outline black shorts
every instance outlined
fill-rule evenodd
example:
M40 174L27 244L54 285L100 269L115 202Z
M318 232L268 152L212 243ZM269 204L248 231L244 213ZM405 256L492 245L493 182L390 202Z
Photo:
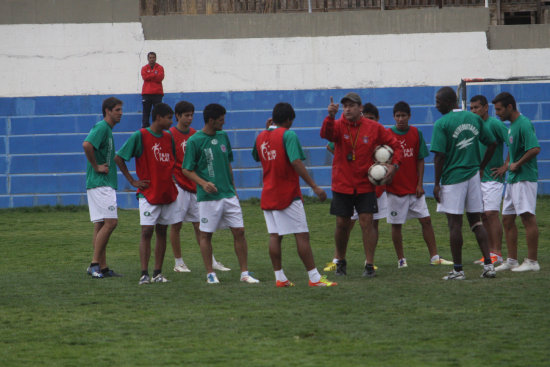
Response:
M377 200L375 192L364 193L360 194L344 194L332 191L333 196L330 210L330 214L342 217L352 217L354 207L357 213L377 213L378 211Z

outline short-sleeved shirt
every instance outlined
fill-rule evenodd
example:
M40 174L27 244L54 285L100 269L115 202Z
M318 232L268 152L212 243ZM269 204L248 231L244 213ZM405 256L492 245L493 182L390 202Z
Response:
M441 184L446 185L456 184L466 181L479 172L481 160L480 156L479 141L487 145L491 144L495 141L495 137L485 126L481 117L469 111L453 110L443 116L435 122L431 142L431 151L445 154L445 160L441 180Z
M483 124L492 132L495 137L497 144L496 150L484 170L484 174L482 178L482 182L496 181L500 182L504 182L504 176L496 178L492 176L492 169L500 167L504 164L504 160L503 156L504 152L503 146L506 141L508 133L508 129L503 122L493 117L489 117ZM487 149L487 148L484 144L480 142L480 156L482 160Z
M512 163L519 161L524 154L529 150L540 146L536 136L534 127L530 120L521 114L514 122L512 122L508 131L507 144L509 149L510 161ZM527 162L526 162L515 172L509 171L507 182L512 183L523 181L537 182L538 178L538 169L536 156L534 157Z
M182 164L182 168L193 171L204 180L211 182L217 187L217 193L208 193L199 185L197 185L197 201L211 201L234 197L236 193L232 178L230 164L233 160L233 156L229 139L226 132L222 131L218 131L213 135L206 134L202 131L198 131L188 139L184 159Z
M87 162L86 181L86 188L88 189L105 186L112 187L113 189L117 189L117 167L114 161L115 152L114 141L112 133L112 127L104 120L103 120L96 123L85 139L85 141L90 143L94 148L94 153L97 165L101 165L107 163L109 167L109 173L107 174L99 173L94 170L89 161Z
M287 130L283 136L283 142L285 147L286 153L288 157L290 162L297 160L295 159L305 160L306 158L301 145L295 132L291 130ZM255 144L252 151L253 158L257 161L260 161L257 150ZM277 127L270 127L271 131Z

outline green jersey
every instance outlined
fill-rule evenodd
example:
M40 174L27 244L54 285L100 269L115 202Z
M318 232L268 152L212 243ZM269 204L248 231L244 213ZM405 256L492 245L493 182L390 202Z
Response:
M507 143L509 151L510 163L514 163L520 160L523 155L529 150L533 148L540 147L536 136L534 127L530 120L521 114L514 122L512 122L508 131ZM515 172L509 171L507 182L512 183L523 181L537 182L538 178L538 170L536 157L534 157L526 162Z
M112 128L104 119L95 124L85 139L85 141L90 143L94 148L94 153L97 165L101 165L107 163L110 172L106 174L96 172L93 168L89 161L87 161L86 182L86 188L88 189L105 186L109 186L116 190L117 188L117 168L114 159L115 152L114 145L114 141L112 133Z
M496 168L501 167L504 163L503 155L504 151L503 146L507 139L508 129L503 122L493 117L489 117L483 124L493 133L497 143L497 146L493 156L485 168L483 177L482 178L482 182L495 181L504 182L504 176L495 179L492 175L492 168ZM484 144L480 142L480 156L482 160L487 149L487 148Z
M195 172L201 178L214 184L217 189L217 193L212 194L205 192L201 186L197 184L197 201L213 201L232 197L236 195L230 164L233 160L233 156L228 136L226 132L222 131L217 131L215 135L207 135L202 131L198 131L188 139L185 152L182 168Z
M481 117L469 111L455 110L446 114L435 122L431 142L431 151L445 154L445 160L441 180L441 184L448 185L460 183L468 180L479 172L481 160L480 155L479 141L487 145L495 142L495 137L483 123Z
M295 159L305 160L306 158L301 145L295 132L288 129L283 135L283 141L285 148L285 150L290 162L297 160ZM254 145L252 152L253 157L256 161L260 161L257 150L256 145ZM273 130L278 127L271 127L268 129Z

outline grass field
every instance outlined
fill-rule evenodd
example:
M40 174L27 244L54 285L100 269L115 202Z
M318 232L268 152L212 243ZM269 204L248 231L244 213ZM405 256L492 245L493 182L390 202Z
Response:
M164 272L171 283L139 286L139 220L137 211L121 211L119 221L108 248L108 263L124 278L93 280L84 272L91 259L91 226L86 208L27 210L1 210L0 235L0 366L340 366L548 366L550 362L550 317L547 310L550 299L550 241L546 233L550 211L550 198L539 198L537 212L540 233L539 260L542 270L536 273L499 273L496 279L480 279L481 267L470 263L481 256L472 234L464 228L466 282L446 282L440 279L450 267L431 267L418 222L409 222L404 227L405 253L410 267L398 270L387 223L381 223L376 260L379 275L374 279L361 278L364 258L358 228L353 231L348 254L348 277L337 279L340 284L336 288L310 289L307 285L307 275L297 256L293 237L284 240L283 262L286 275L297 284L294 288L276 289L267 250L267 236L262 214L256 201L242 203L249 247L249 268L262 282L256 285L241 284L230 233L225 230L214 235L214 253L232 272L218 273L221 285L207 285L198 247L192 238L190 226L184 226L183 243L184 259L193 272L174 274L171 250L167 251ZM334 218L328 215L328 203L307 202L306 207L315 257L319 268L332 258ZM441 256L451 259L444 215L436 214L431 199L429 203ZM524 233L520 224L520 258L526 255Z

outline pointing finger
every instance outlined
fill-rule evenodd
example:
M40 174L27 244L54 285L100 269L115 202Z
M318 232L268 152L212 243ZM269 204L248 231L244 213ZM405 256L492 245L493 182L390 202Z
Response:
M333 98L331 95L330 99L330 103L333 104L334 102L333 103Z

